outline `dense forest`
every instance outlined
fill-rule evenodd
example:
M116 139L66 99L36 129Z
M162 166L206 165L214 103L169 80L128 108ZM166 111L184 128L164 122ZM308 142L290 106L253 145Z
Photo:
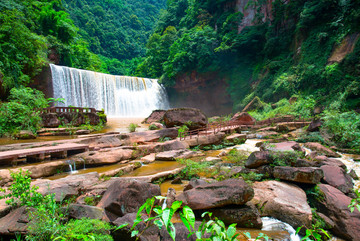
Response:
M144 55L144 45L160 10L164 5L164 0L160 1L151 0L147 1L78 1L44 0L5 0L0 2L0 77L3 89L7 91L14 87L26 86L41 70L46 63L52 62L67 66L116 74L126 74L127 69L123 66L134 66L133 62L140 61L136 59ZM1 99L6 98L3 93Z
M228 90L235 104L235 110L240 110L257 95L263 100L273 102L285 97L288 98L295 94L311 95L319 101L329 103L335 100L341 100L341 108L360 108L359 89L360 41L358 41L353 52L339 61L330 61L334 49L345 41L357 41L360 28L360 2L355 0L342 1L338 0L260 1L241 1L246 2L245 11L251 7L256 11L252 21L239 31L239 27L243 25L244 14L236 8L236 1L223 1L201 0L194 1L182 0L178 1L170 0L166 11L162 13L155 32L150 38L147 45L147 57L137 68L136 74L157 78L161 78L162 83L169 87L175 85L175 79L179 74L188 73L194 70L201 73L216 72L226 77L229 86ZM264 16L264 8L270 4L272 17Z

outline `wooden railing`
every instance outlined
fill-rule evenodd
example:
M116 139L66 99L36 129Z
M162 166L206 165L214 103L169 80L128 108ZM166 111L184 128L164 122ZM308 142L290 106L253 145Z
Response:
M73 112L82 113L95 113L97 112L95 108L91 108L75 107L48 107L50 108L45 108L41 111L44 113L69 113Z
M187 138L191 139L194 138L201 136L215 134L221 131L224 131L242 126L252 127L254 126L273 125L277 123L292 122L300 122L304 123L310 120L304 118L298 117L299 118L292 116L285 116L283 117L279 117L271 118L261 121L257 121L253 124L249 124L249 121L226 121L210 123L206 125L206 127L201 128L193 130L186 131L183 133L181 133L180 140L184 140Z

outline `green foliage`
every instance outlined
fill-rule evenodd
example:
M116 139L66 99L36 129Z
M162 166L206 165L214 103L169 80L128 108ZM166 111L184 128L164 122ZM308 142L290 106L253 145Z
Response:
M53 239L51 240L57 241L55 240L64 241L70 240L73 241L82 240L86 241L89 240L113 241L113 237L109 234L112 227L109 223L99 220L83 218L79 220L71 220L65 224L62 228L62 232Z
M101 56L103 71L120 75L128 75L134 72L136 66L140 60L140 57L145 55L145 44L153 29L154 24L158 17L160 10L165 7L165 0L153 1L148 0L144 1L136 0L108 1L64 0L64 8L68 11L76 26L80 29L79 34L89 45L88 47L92 52Z
M324 240L324 237L331 238L330 236L324 229L320 228L317 227L313 225L312 228L307 228L303 226L302 227L298 227L296 231L296 234L298 234L302 228L305 228L305 236L301 238L301 241L305 240L306 241L320 241Z
M8 188L9 193L0 196L0 199L4 199L7 198L6 203L14 207L22 206L35 207L39 206L43 200L43 196L37 192L38 187L31 186L31 179L29 171L24 171L21 169L16 173L12 172L10 175L13 180L13 184ZM1 189L2 192L6 193L4 189Z
M136 124L132 123L130 123L128 127L129 132L135 132L137 127L140 127Z
M269 156L269 157L272 161L271 165L274 166L292 166L296 163L297 159L303 157L304 155L303 153L296 151L270 151Z
M326 144L326 143L323 137L320 132L305 132L298 137L296 141L301 143L312 142L317 142L322 144Z
M360 213L360 191L356 189L354 190L356 197L357 198L352 199L351 202L348 207L349 207L351 212L355 212L354 211L356 207L357 209Z
M186 125L184 125L178 129L178 137L183 138L185 137L187 132L189 129L190 128Z
M244 165L244 164L248 157L248 153L247 155L246 153L236 149L231 149L228 154L228 155L224 157L224 160L229 163L232 163L238 165Z
M151 124L148 129L151 130L158 130L159 129L155 124Z
M324 118L324 123L322 128L328 132L332 136L332 140L341 145L345 147L354 148L359 147L360 143L360 114L353 111L349 112L340 113L339 111L335 110L328 110L324 112L323 120Z
M201 162L193 161L189 159L178 159L177 161L183 165L185 165L185 168L177 175L183 179L189 180L192 178L198 178L199 176L199 174L208 174L213 172L215 171L211 168L212 164L213 163L205 162Z
M268 241L269 239L269 238L266 234L262 233L258 233L260 234L254 239L252 239L251 234L249 232L245 232L244 235L250 240L256 240L254 241L259 240L263 240Z

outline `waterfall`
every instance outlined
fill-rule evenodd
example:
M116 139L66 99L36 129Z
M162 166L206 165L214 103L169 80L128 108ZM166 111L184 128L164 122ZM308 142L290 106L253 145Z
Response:
M73 160L67 160L66 162L68 163L70 171L70 173L76 173L77 172L76 167L76 162Z
M98 110L104 109L106 114L110 116L127 117L144 117L149 115L153 109L168 109L169 105L165 89L160 85L156 79L152 79L123 76L118 76L100 73L50 64L52 74L53 94L53 98L65 98L65 103L58 106L70 106L95 108Z

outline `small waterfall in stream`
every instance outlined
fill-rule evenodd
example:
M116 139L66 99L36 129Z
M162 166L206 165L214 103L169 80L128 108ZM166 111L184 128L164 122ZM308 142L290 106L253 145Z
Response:
M52 81L54 93L54 98L65 98L65 104L59 104L63 106L90 107L99 110L104 109L106 114L110 116L127 117L145 117L149 115L153 109L168 109L169 105L165 89L160 85L156 79L152 79L112 75L100 73L50 64L52 75Z
M66 162L68 163L70 171L70 173L76 173L77 172L76 167L76 162L73 160L67 160Z

